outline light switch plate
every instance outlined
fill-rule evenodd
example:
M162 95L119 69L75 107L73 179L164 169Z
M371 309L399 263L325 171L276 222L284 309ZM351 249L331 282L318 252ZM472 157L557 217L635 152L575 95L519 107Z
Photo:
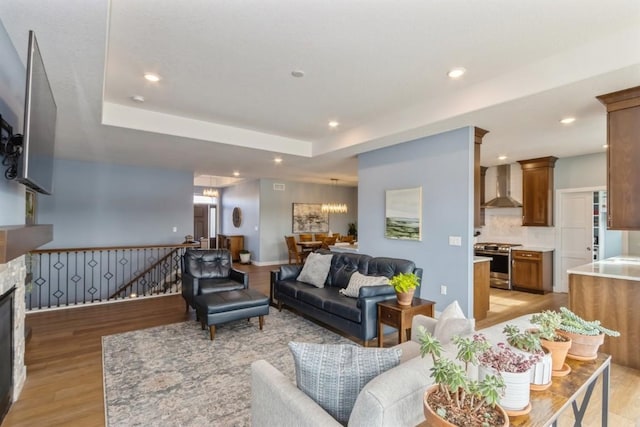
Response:
M461 236L449 236L449 245L452 246L461 246L462 244Z

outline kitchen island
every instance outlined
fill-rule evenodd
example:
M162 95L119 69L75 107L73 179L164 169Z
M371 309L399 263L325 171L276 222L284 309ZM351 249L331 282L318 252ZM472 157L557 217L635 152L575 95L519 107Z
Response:
M640 257L624 256L611 258L580 266L567 270L569 277L569 308L577 314L588 320L600 320L605 327L619 331L622 336L615 338L605 336L605 340L600 352L611 354L614 363L640 370L640 353L637 349L637 344L640 339L640 311L638 307L640 303Z

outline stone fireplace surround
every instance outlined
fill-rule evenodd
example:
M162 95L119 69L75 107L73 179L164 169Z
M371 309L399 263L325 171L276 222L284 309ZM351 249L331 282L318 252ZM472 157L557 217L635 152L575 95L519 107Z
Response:
M16 402L24 386L26 379L25 350L25 320L26 316L25 293L25 283L26 273L25 254L53 240L53 227L50 223L41 225L22 225L0 226L0 295L3 295L15 287L15 291L13 295L13 357L12 390L11 402Z
M25 256L23 255L4 264L0 264L0 295L4 294L15 287L13 313L13 323L14 327L13 332L13 384L12 401L15 402L19 396L26 380L26 368L24 359L25 351L25 336L24 332L25 324L25 288L24 284L26 275Z

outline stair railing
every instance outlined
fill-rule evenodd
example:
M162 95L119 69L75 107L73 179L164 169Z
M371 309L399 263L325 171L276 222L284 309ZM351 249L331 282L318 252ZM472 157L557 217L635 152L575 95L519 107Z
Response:
M76 306L91 303L103 302L126 298L150 296L160 293L167 294L179 293L181 289L182 263L182 256L187 248L195 246L191 244L164 245L49 249L31 251L27 257L27 274L30 279L26 292L26 309L31 310Z

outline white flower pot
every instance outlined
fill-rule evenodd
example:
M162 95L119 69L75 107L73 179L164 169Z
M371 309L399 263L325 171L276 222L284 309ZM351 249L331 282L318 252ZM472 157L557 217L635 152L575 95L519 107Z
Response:
M498 404L508 411L520 411L524 409L529 405L530 397L530 370L520 373L500 372L506 386L503 397L501 395ZM487 375L496 375L496 371L492 368L480 365L479 370L479 376L480 382Z
M249 253L239 253L240 261L242 264L246 264L250 263L250 258L251 254Z
M534 385L541 386L549 384L552 380L552 358L550 352L546 351L545 354L541 360L533 366L531 370L530 383Z

